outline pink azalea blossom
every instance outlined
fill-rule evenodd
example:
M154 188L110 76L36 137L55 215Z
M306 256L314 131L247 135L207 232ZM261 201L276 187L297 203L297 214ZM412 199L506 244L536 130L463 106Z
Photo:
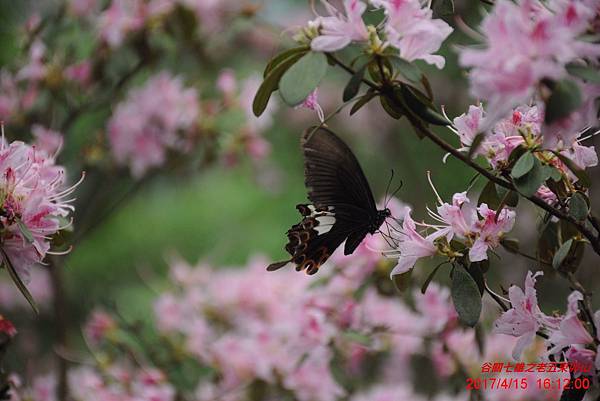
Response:
M166 162L167 150L185 152L189 150L189 138L199 116L199 106L196 91L192 88L185 88L181 78L172 76L165 71L150 78L143 87L131 90L126 100L118 105L108 124L108 133L114 158L120 164L127 164L135 177L140 178L151 168L160 166Z
M106 339L107 336L117 328L117 325L112 316L103 310L97 309L92 313L85 326L84 331L88 339L92 344L97 345L102 341Z
M84 87L89 84L92 76L92 64L90 60L85 60L72 65L71 65L66 68L64 73L66 78L71 81L75 82Z
M97 21L99 34L100 38L104 41L111 47L117 47L121 45L128 33L139 29L144 25L145 12L144 3L140 0L112 0L110 6L102 12Z
M452 33L453 29L444 21L440 19L433 19L431 10L427 5L423 5L419 0L373 0L372 4L384 8L387 18L385 30L389 44L398 49L401 57L408 61L422 60L441 69L446 64L443 56L432 54L439 50L444 40Z
M315 111L320 121L323 122L325 118L323 110L318 101L318 87L304 100L305 101L296 108L300 108L300 107Z
M525 281L525 286L524 291L520 288L514 285L509 288L509 297L511 304L511 309L503 313L500 318L495 321L493 332L518 337L518 341L515 345L512 354L513 359L518 360L524 349L530 346L533 342L537 331L545 324L550 322L554 323L555 319L548 317L542 313L538 305L537 296L535 288L536 278L543 274L540 272L533 274L529 271Z
M499 216L495 211L491 209L484 203L479 206L478 211L479 215L484 219L475 224L475 232L479 235L469 251L469 257L470 261L475 262L487 259L487 253L488 249L497 247L504 233L511 231L514 225L516 213L513 211L505 208L501 210Z
M579 319L579 309L578 302L583 300L583 295L579 291L574 291L569 295L567 313L561 318L559 323L554 325L549 328L549 337L548 342L552 344L552 348L548 349L548 354L553 354L561 352L565 348L575 344L578 345L584 345L593 343L593 339L591 335Z
M398 241L399 241L397 249L398 255L398 263L391 272L391 276L401 274L406 272L413 268L418 259L425 257L437 255L437 248L434 242L437 238L450 234L450 229L438 230L433 233L426 236L421 235L416 229L416 225L408 210L404 218L403 224Z
M63 168L54 164L54 155L49 155L21 142L6 143L3 138L0 144L0 187L3 195L1 201L3 211L1 220L3 248L20 275L27 281L30 269L34 264L42 262L50 247L50 239L58 231L62 229L60 219L65 218L73 209L68 198L73 192L76 186L65 188L65 173Z
M496 1L490 14L483 19L481 29L485 37L485 47L481 49L468 47L460 50L460 63L464 66L472 68L470 76L471 91L475 97L486 100L489 106L488 127L507 114L517 105L526 103L535 92L538 82L543 79L560 79L566 76L564 65L580 57L588 57L595 58L600 52L600 46L585 43L578 38L587 28L595 12L582 3L572 7L561 0L554 3L555 11L533 1L523 0L515 3L507 0Z
M317 20L320 26L320 35L315 38L311 41L311 47L313 51L328 52L334 52L344 48L353 42L363 42L367 40L369 35L366 27L362 19L362 15L367 8L366 4L359 0L343 0L345 15L324 0L323 3L330 15L326 17L319 17Z
M62 148L64 140L63 135L59 132L46 128L40 125L33 125L32 128L32 133L35 139L34 145L37 150L44 152L47 156L51 157L55 157L59 153Z

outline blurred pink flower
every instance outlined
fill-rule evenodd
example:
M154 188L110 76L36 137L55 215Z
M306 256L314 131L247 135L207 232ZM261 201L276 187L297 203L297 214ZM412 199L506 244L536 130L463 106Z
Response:
M84 328L85 335L92 345L97 345L106 339L107 336L117 328L117 324L112 316L103 310L97 309L92 312Z
M165 163L168 149L183 152L189 150L189 136L199 117L199 106L196 92L194 88L185 88L181 77L174 77L165 71L150 78L143 87L131 90L126 100L118 105L108 124L108 133L114 158L120 164L128 164L134 177L140 178L151 168L160 166Z
M15 327L12 322L4 317L4 316L0 315L0 334L4 334L10 338L14 337L17 333L17 331Z
M485 17L481 25L486 45L483 49L466 47L460 50L460 62L463 66L472 67L470 75L471 90L474 96L488 101L488 127L492 125L499 119L506 116L513 107L527 102L535 92L537 83L544 78L559 79L565 76L565 64L581 57L597 57L600 52L600 46L579 40L579 35L585 32L595 11L581 1L574 8L562 1L554 2L550 9L534 1L522 0L515 3L505 0L497 1L490 14ZM557 7L553 13L552 6Z
M75 82L84 87L88 85L90 82L92 74L92 62L89 60L85 60L69 66L65 70L64 74L66 78L71 81Z
M32 133L35 139L34 146L36 150L42 151L46 155L49 157L55 157L59 153L62 148L64 140L63 135L59 132L46 128L40 125L33 125L31 129L32 129Z
M69 9L75 16L82 17L88 16L93 14L97 11L98 7L98 0L69 0Z
M375 6L384 8L387 19L385 29L389 44L398 49L401 57L408 61L422 60L441 69L446 64L443 56L432 54L439 50L444 40L452 33L453 29L442 19L433 19L431 9L426 5L422 6L420 0L371 0Z
M337 383L331 373L329 366L332 357L331 351L323 347L319 347L311 350L307 357L298 368L284 379L284 387L293 391L299 401L330 401L342 397L346 394L345 390Z
M110 6L102 12L97 21L99 34L100 38L104 41L111 47L117 47L122 44L127 34L131 32L139 29L143 26L145 17L145 6L142 0L111 0Z
M511 304L511 309L505 312L495 321L493 332L512 336L520 338L513 349L512 355L515 360L518 360L524 349L532 344L538 330L545 324L549 322L554 322L553 318L548 317L542 313L538 305L537 296L535 288L536 278L543 274L540 272L533 274L529 271L525 281L525 287L524 291L520 288L514 285L509 288L509 297Z
M368 40L368 31L362 19L362 15L368 6L360 0L343 0L345 15L338 10L326 1L321 1L330 15L326 17L318 17L316 23L320 25L320 35L315 38L311 41L311 47L313 51L328 52L334 52L343 49L352 42L363 42Z
M553 346L547 352L550 354L560 353L563 349L575 345L585 345L594 343L593 338L579 318L579 309L578 302L583 300L583 295L577 291L573 291L568 298L568 306L566 314L561 318L559 323L551 326L548 329L549 336L548 341Z
M17 80L26 80L35 82L43 79L46 73L46 67L43 60L46 52L46 46L39 40L35 40L31 45L29 52L29 58L28 63L19 70L16 75Z

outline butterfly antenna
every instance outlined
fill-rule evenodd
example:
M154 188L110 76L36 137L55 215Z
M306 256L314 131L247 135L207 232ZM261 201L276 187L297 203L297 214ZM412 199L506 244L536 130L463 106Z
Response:
M392 193L385 206L387 207L387 205L391 200L399 191L403 186L403 182L401 180L400 184L396 190Z

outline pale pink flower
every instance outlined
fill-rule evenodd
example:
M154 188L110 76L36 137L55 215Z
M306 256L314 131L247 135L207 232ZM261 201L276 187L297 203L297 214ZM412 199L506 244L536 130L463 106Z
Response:
M49 157L55 157L59 153L62 148L64 140L63 135L59 132L49 129L40 125L32 125L32 133L35 139L34 145L36 150L42 151Z
M65 174L63 168L54 164L54 159L43 152L21 142L6 143L2 137L0 145L0 186L3 195L0 200L3 212L0 221L3 227L3 247L12 263L27 282L29 275L29 269L35 264L41 262L50 248L50 238L62 228L58 220L67 216L73 208L70 204L71 200L65 199L74 192L76 185L65 189Z
M448 288L441 286L433 281L428 287L424 295L416 289L413 293L413 297L415 301L415 306L417 311L422 317L424 332L439 332L448 324L455 321L458 316L450 298L450 292Z
M167 150L173 150L183 152L188 151L190 145L189 138L199 116L199 106L196 92L194 88L185 88L181 78L172 76L165 71L149 79L143 87L131 90L126 100L118 105L108 124L108 133L113 155L119 164L128 164L134 177L139 178L145 174L149 169L160 166L166 162Z
M97 11L98 7L98 0L69 0L69 9L75 16L82 17L93 15Z
M16 77L19 80L39 81L43 79L46 73L46 67L44 63L44 58L46 51L46 46L38 39L33 42L29 50L29 58L28 63L17 72Z
M75 82L84 87L89 84L92 76L92 62L89 60L84 60L75 64L68 66L65 70L64 74L66 79Z
M567 75L563 65L577 58L589 56L595 58L600 51L600 46L585 43L577 37L584 32L595 12L578 12L576 18L569 17L573 9L557 7L557 14L542 5L528 0L522 0L516 3L505 0L496 2L491 13L484 18L481 28L485 37L486 46L482 49L474 48L465 48L460 51L460 62L463 66L472 67L470 76L471 90L474 96L488 101L488 122L489 126L504 116L516 105L526 103L536 90L537 83L544 78L559 79ZM554 2L558 7L560 2ZM581 4L580 9L586 7Z
M543 200L545 202L551 205L555 205L558 200L558 197L546 186L545 185L541 185L537 191L535 195L539 198Z
M346 392L335 380L331 373L329 366L332 357L331 351L324 347L320 347L311 350L307 357L297 369L284 378L284 387L293 391L299 401L330 401L344 396Z
M99 34L100 38L104 41L111 47L117 47L121 45L128 34L141 28L144 24L145 12L144 3L140 0L112 0L110 6L102 12L97 21Z
M323 110L318 101L318 88L314 88L316 89L310 93L303 103L295 107L300 109L300 107L315 111L320 121L323 122L325 118Z
M548 341L553 346L548 350L548 354L553 354L560 353L563 349L572 345L584 345L593 343L593 339L591 335L579 319L579 309L578 302L583 300L583 295L577 291L573 291L568 298L568 306L566 314L561 318L559 324L548 328L549 336Z
M397 252L398 254L398 262L391 273L392 276L406 272L413 268L418 259L425 257L437 255L437 248L434 242L437 239L450 234L451 232L449 228L440 229L426 236L421 235L416 229L416 225L408 210L404 218L402 229L399 233Z
M509 297L511 304L511 309L505 312L495 321L493 332L513 336L519 338L513 350L512 355L515 360L518 360L524 349L532 344L538 330L545 324L555 321L542 313L538 305L537 296L535 288L536 278L543 274L540 272L533 274L529 271L525 281L525 286L524 291L520 288L514 285L509 288Z
M510 209L503 208L498 216L495 211L490 208L484 203L479 206L478 211L479 215L484 219L475 224L474 230L478 235L477 240L474 242L469 251L469 258L471 262L475 262L487 259L487 252L490 248L494 248L498 246L500 241L504 234L512 230L515 220L516 213Z
M472 233L477 217L475 209L470 206L470 202L466 195L466 192L453 194L452 204L444 203L438 206L437 211L443 222L449 225L453 234L464 239Z
M236 96L237 90L237 80L234 71L230 69L226 68L221 71L217 79L216 84L217 89L223 94L226 99L231 99Z
M84 328L85 335L92 345L98 345L112 332L117 328L117 324L112 316L103 310L97 309L93 311Z
M35 401L58 401L56 393L57 384L56 379L53 375L46 375L34 378L31 395Z
M368 40L368 31L362 19L362 15L367 8L366 4L359 0L343 0L345 15L338 10L326 1L322 1L330 16L324 17L318 17L317 21L320 25L320 35L311 41L311 47L313 51L328 52L334 52L344 48L353 42L363 42Z
M399 50L401 57L408 61L422 60L441 69L446 64L443 56L432 54L439 50L444 40L452 33L453 29L444 21L440 19L433 19L431 9L426 5L422 6L420 0L373 0L372 4L384 8L387 18L385 30L389 44Z

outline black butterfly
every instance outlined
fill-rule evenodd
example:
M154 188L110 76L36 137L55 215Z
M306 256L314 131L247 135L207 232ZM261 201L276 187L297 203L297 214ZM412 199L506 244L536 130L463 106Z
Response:
M304 157L305 173L305 185L308 191L308 198L313 204L300 204L296 206L303 218L287 232L288 242L284 249L292 256L288 260L268 265L267 270L274 271L291 262L296 265L296 271L306 270L307 274L315 274L321 266L345 240L344 255L352 254L367 234L374 234L391 214L390 209L377 210L373 195L365 176L356 158L348 146L330 130L321 127L317 128L313 127L304 132L301 143Z

